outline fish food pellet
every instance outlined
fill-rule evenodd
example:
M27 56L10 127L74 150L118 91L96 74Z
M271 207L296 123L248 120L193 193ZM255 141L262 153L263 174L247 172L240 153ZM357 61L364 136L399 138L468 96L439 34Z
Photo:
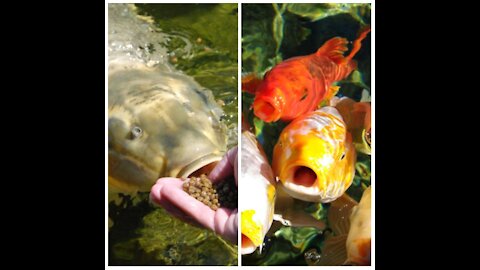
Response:
M216 184L216 188L218 195L218 199L220 206L228 208L233 209L237 208L238 204L238 200L237 196L238 193L234 178L231 178L221 182L217 185Z
M236 185L233 178L225 180L220 183L213 185L211 181L207 178L205 174L203 174L199 177L192 177L189 179L184 180L183 186L183 190L196 199L201 202L208 206L215 211L219 208L222 207L233 209L237 208L238 202L237 193L238 193Z

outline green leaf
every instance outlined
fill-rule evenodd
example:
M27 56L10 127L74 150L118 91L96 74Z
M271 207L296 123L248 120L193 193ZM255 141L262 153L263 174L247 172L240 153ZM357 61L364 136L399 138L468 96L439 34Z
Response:
M273 24L273 35L277 45L276 46L276 51L274 52L278 53L279 50L283 39L283 27L284 23L283 19L282 14L278 13L277 14L274 19Z
M330 4L288 4L287 10L292 13L309 19L312 21L316 21L327 17L334 16L339 14L346 13L350 14L354 19L358 21L362 24L366 24L367 20L370 15L370 4L340 4L332 3Z

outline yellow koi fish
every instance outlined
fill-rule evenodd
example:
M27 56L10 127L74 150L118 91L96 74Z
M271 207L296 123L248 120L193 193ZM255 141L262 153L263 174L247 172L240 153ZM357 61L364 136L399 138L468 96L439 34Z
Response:
M351 137L339 112L333 107L324 107L318 110L309 113L292 121L281 133L278 141L274 148L272 165L275 175L279 180L283 189L292 197L306 201L328 203L340 197L351 184L353 180L355 169L356 154Z
M245 198L239 200L243 203L240 205L241 217L242 248L240 253L245 254L253 253L257 247L261 247L265 236L272 224L273 220L276 192L273 172L262 148L252 133L248 131L243 131L241 137L242 143L240 180L242 179L241 187L243 191L239 195Z

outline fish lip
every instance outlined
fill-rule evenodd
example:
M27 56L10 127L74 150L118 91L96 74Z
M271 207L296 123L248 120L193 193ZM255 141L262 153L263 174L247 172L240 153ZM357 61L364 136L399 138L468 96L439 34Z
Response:
M275 107L274 104L275 104L273 100L265 98L261 98L254 101L253 108L255 115L266 122L274 122L279 120L281 115L280 110ZM267 109L267 113L261 112L266 109Z
M260 118L266 122L274 122L280 119L285 108L285 99L283 93L277 88L274 96L260 96L254 99L253 108L255 114ZM266 105L271 107L269 111L273 110L274 111L265 116L258 113L263 107L264 109Z
M253 253L256 249L257 248L253 242L246 236L243 233L242 235L241 250L241 254L244 255ZM244 237L246 238L245 240L248 241L245 246L244 244Z
M280 184L280 188L288 194L294 198L304 201L315 202L321 202L322 200L321 196L318 191L315 193L310 192L306 193L301 190L302 189L308 189L290 181L287 182L281 182ZM314 189L312 188L308 188L312 190Z
M214 153L208 154L197 159L191 162L187 165L182 168L177 174L176 177L181 178L187 178L194 172L202 168L203 167L215 162L217 162L221 160L223 156L223 153L219 152L218 153Z

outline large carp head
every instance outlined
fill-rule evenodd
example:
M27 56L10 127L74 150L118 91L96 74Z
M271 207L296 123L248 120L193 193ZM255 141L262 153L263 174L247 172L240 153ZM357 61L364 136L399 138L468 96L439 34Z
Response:
M129 69L109 74L109 110L108 114L109 174L109 185L124 191L148 191L157 179L163 176L186 177L205 166L221 159L226 150L226 129L220 118L222 111L215 102L210 91L204 89L189 77L180 73L145 69Z
M226 127L220 120L223 111L216 103L211 92L202 87L190 77L174 69L167 61L167 49L161 45L167 37L153 25L151 18L138 16L134 5L118 4L109 4L108 9L109 26L108 31L108 149L109 192L125 192L148 191L158 178L163 176L186 177L196 171L220 159L226 151L227 140Z

